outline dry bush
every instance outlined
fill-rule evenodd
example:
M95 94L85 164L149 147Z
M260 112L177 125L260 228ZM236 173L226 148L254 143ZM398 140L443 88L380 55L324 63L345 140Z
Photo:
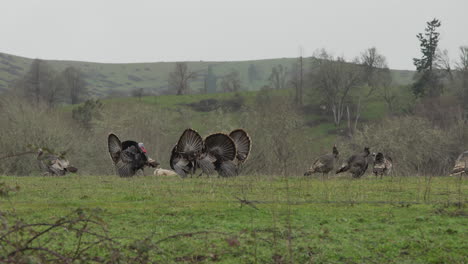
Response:
M162 168L169 168L169 159L171 150L183 130L190 127L197 129L203 137L219 131L227 133L237 128L244 128L250 135L253 142L251 155L244 165L243 174L274 174L301 175L310 162L311 149L305 146L303 129L304 121L295 106L282 96L276 96L266 91L259 95L256 105L248 108L244 105L234 114L222 108L207 113L196 113L183 107L176 109L167 109L147 104L136 104L130 101L124 101L117 103L104 103L97 119L92 119L91 123L85 126L73 120L71 111L67 109L51 109L45 106L34 107L17 98L5 98L1 100L0 129L2 136L0 140L2 148L0 156L26 151L29 144L48 147L57 151L68 150L67 157L72 165L79 169L78 174L95 175L116 175L107 150L107 137L110 132L115 133L122 140L134 139L144 143L151 157L160 162ZM24 155L1 160L0 174L31 175L40 173L35 155ZM147 171L146 175L153 174Z
M454 161L463 148L468 142L468 135L465 131L465 126L462 122L448 129L442 129L433 126L431 122L426 119L417 117L406 116L386 119L382 123L368 126L364 126L362 130L356 132L353 139L349 144L345 144L344 153L353 153L361 150L365 146L369 146L372 152L382 152L392 158L394 163L396 172L403 175L425 174L438 175L445 175L453 168Z
M69 154L77 153L78 147L76 140L70 140L76 137L80 129L69 120L64 119L62 114L44 105L33 106L21 99L13 96L9 96L0 98L0 145L1 152L0 156L12 155L30 150L26 147L30 144L38 146L45 146L60 151L69 150ZM5 174L28 175L34 172L38 172L38 165L34 155L26 155L22 156L15 156L7 159L3 159L0 164L0 174Z
M173 128L179 114L173 113L148 106L122 103L105 105L100 120L94 120L91 129L82 127L79 123L74 122L71 116L71 111L64 111L60 109L51 109L45 106L32 106L19 98L5 97L0 100L0 132L2 136L0 140L1 152L0 157L13 156L2 160L0 164L0 174L30 175L39 173L35 154L16 156L13 155L30 150L27 145L45 146L58 152L67 150L67 157L71 163L78 168L80 174L92 174L107 175L114 174L114 169L107 152L107 135L111 132L116 133L122 140L135 139L144 142L152 157L161 160L168 160L170 151L173 145L177 140L177 129Z

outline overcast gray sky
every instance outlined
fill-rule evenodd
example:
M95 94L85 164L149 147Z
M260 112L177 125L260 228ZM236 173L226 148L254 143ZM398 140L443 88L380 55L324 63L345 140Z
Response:
M264 0L174 0L170 1L124 0L1 0L0 29L0 52L33 58L109 62L141 62L203 60L246 60L298 56L299 46L303 47L305 56L310 56L316 49L325 48L335 54L353 58L366 48L374 46L386 56L391 68L402 69L414 69L411 58L419 55L419 44L415 35L424 30L425 22L435 17L442 20L440 48L447 49L454 59L460 45L468 45L468 0L344 0L310 1L290 0L286 1Z

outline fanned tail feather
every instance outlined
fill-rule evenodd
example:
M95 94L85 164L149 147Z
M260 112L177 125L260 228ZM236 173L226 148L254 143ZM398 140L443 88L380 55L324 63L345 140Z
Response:
M112 159L114 163L117 163L120 158L120 154L122 149L122 144L118 137L114 134L110 133L108 137L108 150Z
M225 134L217 133L218 134L213 134L207 137L205 140L206 153L207 153L215 157L219 161L231 161L235 159L236 155L236 146L234 142L230 137Z
M236 146L237 153L236 157L240 162L244 162L248 157L251 149L251 140L247 132L242 129L237 129L232 131L229 135L233 140Z
M204 145L202 137L194 130L192 129L186 129L181 136L176 146L176 150L178 153L183 155L190 159L192 159L197 155L202 152Z

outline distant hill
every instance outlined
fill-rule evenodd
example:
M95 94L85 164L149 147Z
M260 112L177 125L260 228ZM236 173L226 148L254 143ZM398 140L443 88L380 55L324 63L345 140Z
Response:
M84 73L91 95L98 97L119 96L125 96L130 94L132 90L143 88L146 93L156 95L167 92L168 88L168 75L173 69L176 62L132 63L101 63L74 61L45 60L54 70L61 71L70 66L76 67ZM267 80L272 68L277 65L282 65L290 70L298 58L280 58L278 59L272 59L245 61L210 61L187 62L190 70L205 74L210 65L215 76L220 77L234 70L238 71L240 74L242 89L247 90L255 91L268 84ZM0 92L7 90L11 82L19 78L27 72L33 59L8 54L4 53L0 53ZM392 70L395 84L402 85L409 84L412 80L414 72L403 70ZM258 74L258 80L250 82L248 76L248 68L253 64ZM193 91L199 91L204 85L204 79L200 78L190 84ZM312 62L311 58L304 58L306 66Z

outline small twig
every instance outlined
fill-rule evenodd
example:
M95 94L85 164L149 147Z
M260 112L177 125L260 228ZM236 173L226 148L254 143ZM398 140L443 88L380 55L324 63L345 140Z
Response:
M155 245L171 239L175 239L175 238L191 236L195 235L206 234L214 234L229 235L229 233L222 232L216 231L199 231L199 232L181 233L169 236L159 240L154 243Z
M241 204L241 208L244 204L249 206L257 210L259 210L254 204L253 202L246 199L242 199L236 196L233 197L236 198Z
M20 156L28 154L35 154L38 152L32 151L29 151L20 153L12 154L11 154L0 157L0 160L8 158Z
M30 250L37 251L45 251L63 260L67 260L68 259L64 256L52 250L46 248L38 247L24 247L26 248L17 249L14 251L10 252L7 256L9 257L13 256L18 253Z

